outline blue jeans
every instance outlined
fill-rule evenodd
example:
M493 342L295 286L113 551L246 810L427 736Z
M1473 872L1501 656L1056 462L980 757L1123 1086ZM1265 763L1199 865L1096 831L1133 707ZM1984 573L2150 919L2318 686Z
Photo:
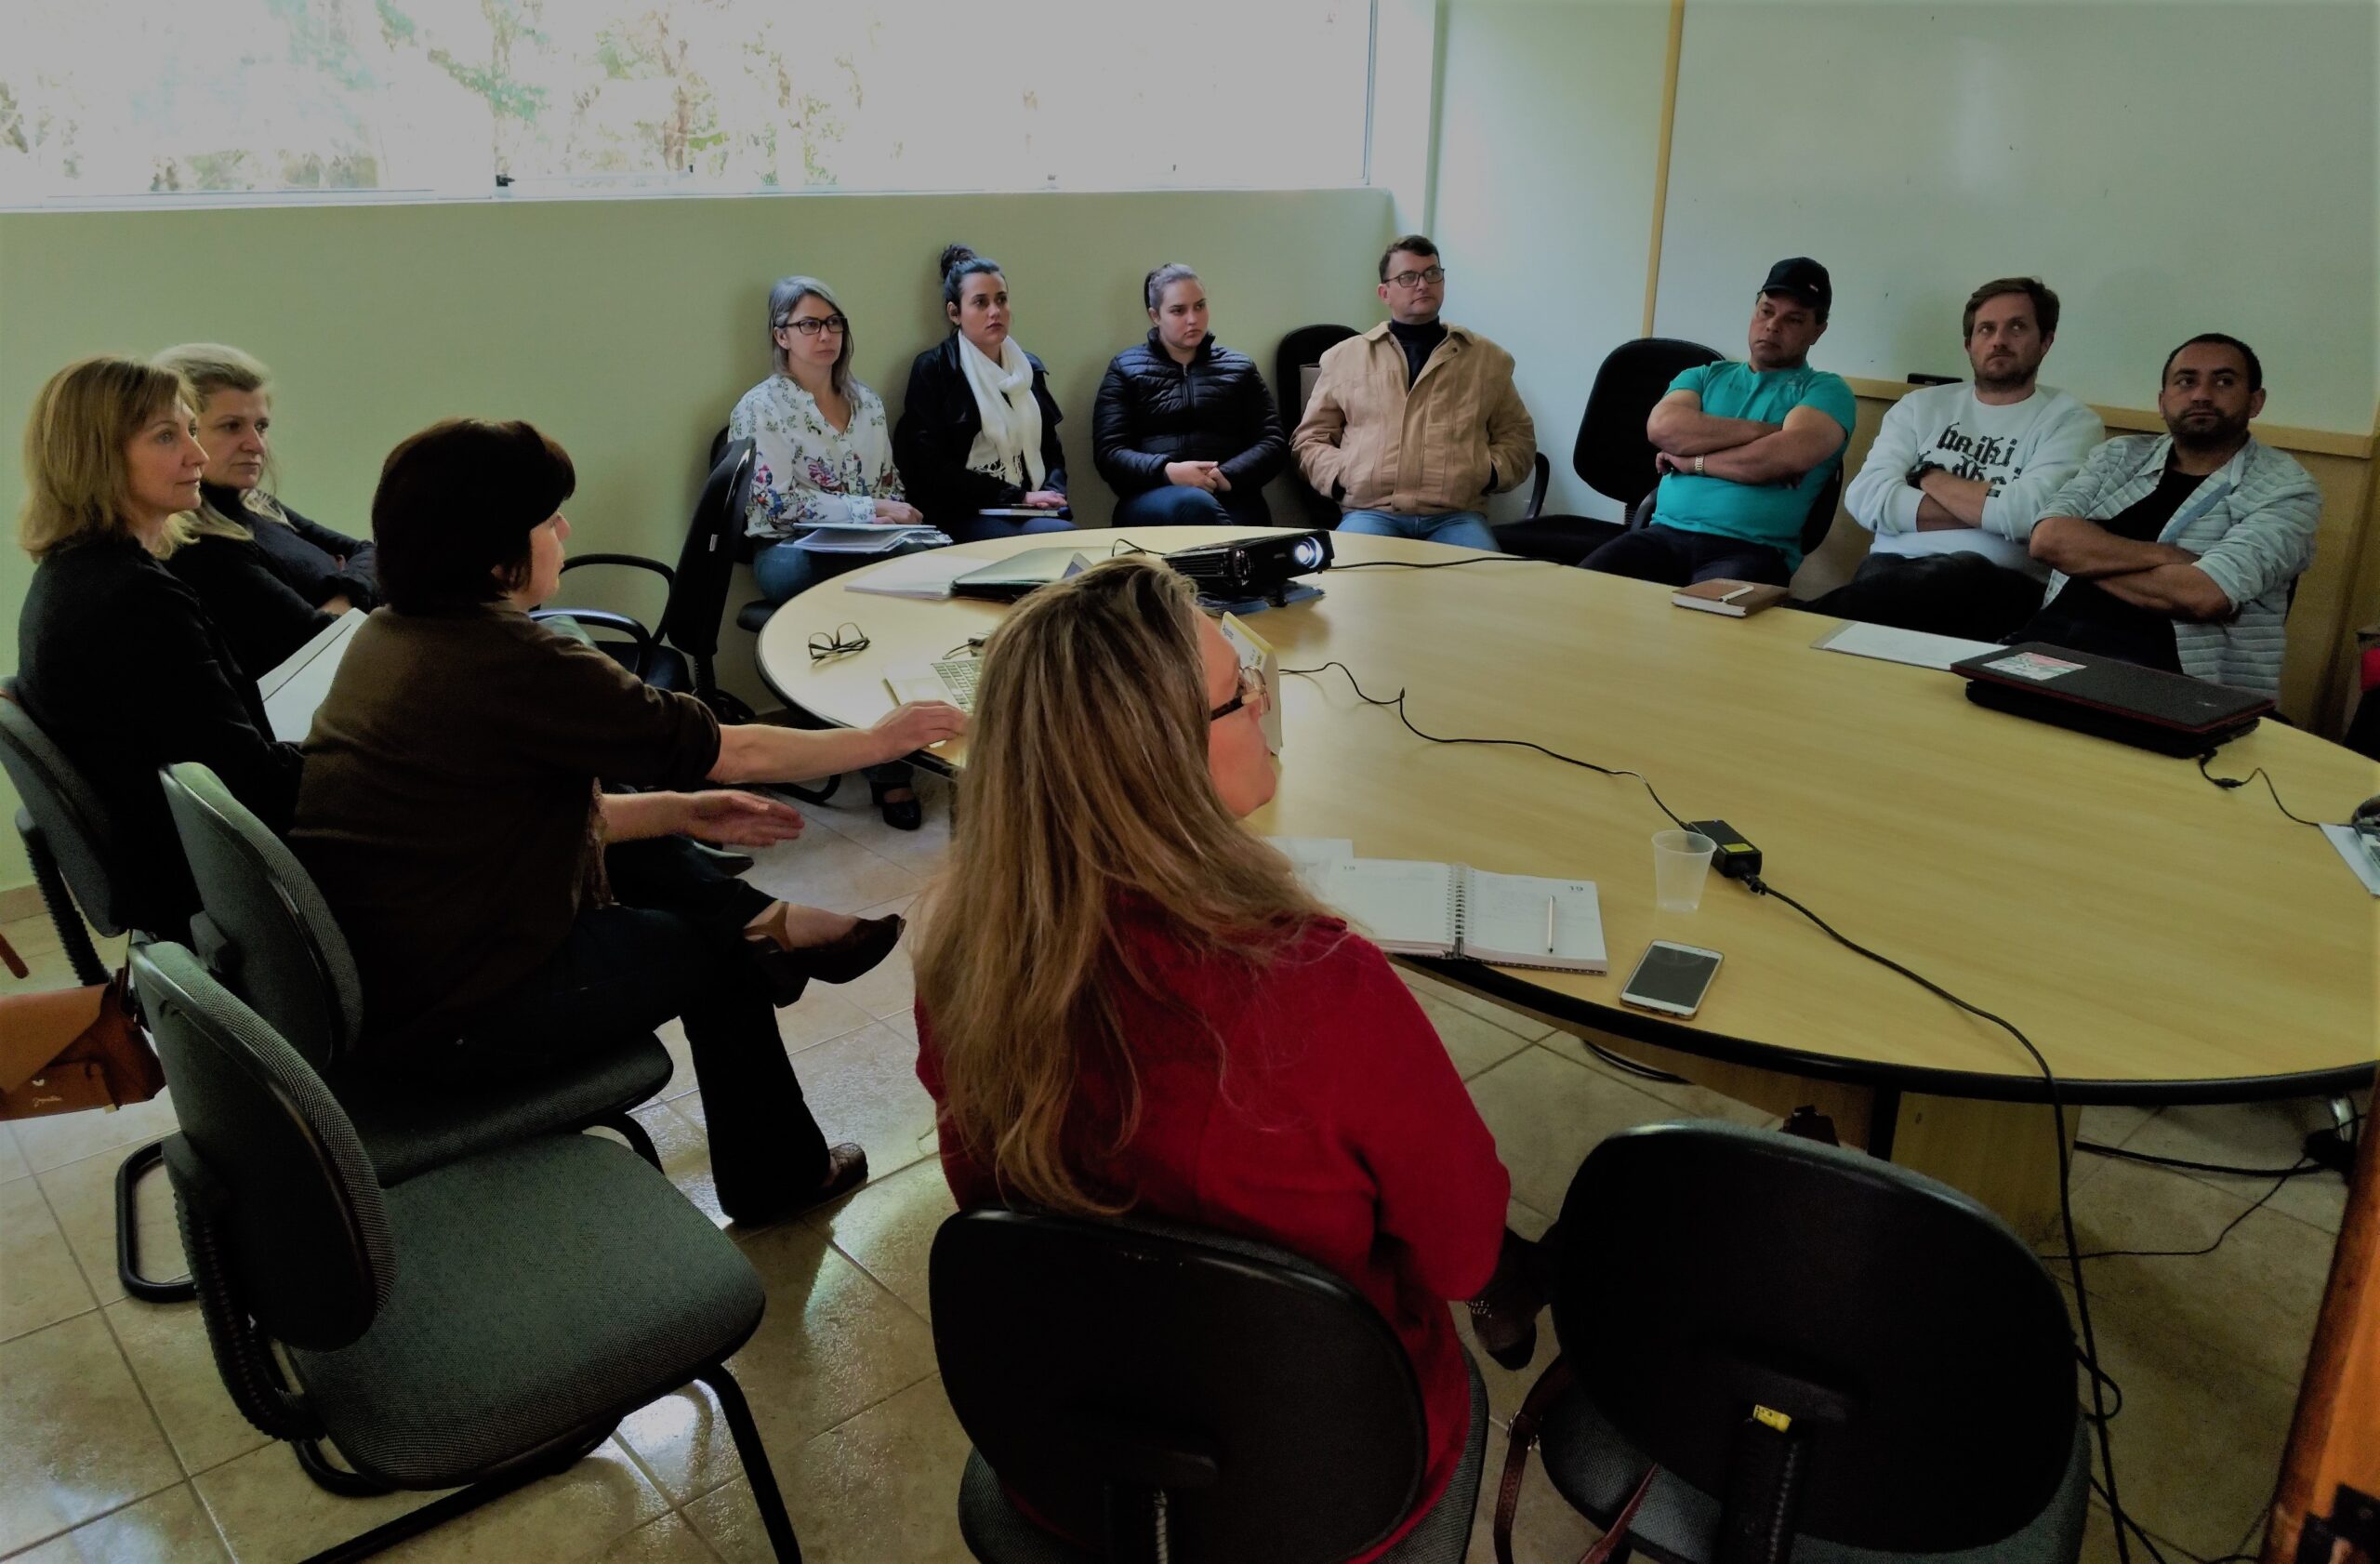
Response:
M1338 530L1345 533L1427 540L1494 552L1499 547L1483 514L1472 510L1428 514L1404 514L1370 510L1352 510L1344 512Z
M1249 490L1219 495L1199 487L1168 484L1119 498L1112 518L1117 527L1197 524L1270 525L1270 512L1260 490Z
M935 524L960 543L1017 537L1035 534L1060 533L1077 530L1072 520L1057 514L1025 517L994 517L970 513L949 522L937 520Z
M885 553L868 554L822 553L801 549L792 540L771 544L755 554L752 566L757 585L770 602L781 603L815 584L889 557L924 551L920 547L901 547Z

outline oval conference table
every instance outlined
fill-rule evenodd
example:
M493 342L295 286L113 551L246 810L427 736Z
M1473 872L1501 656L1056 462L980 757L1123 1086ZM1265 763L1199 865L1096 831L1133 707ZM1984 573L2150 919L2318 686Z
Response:
M1408 540L1334 535L1337 564L1472 563L1451 569L1335 568L1310 578L1325 595L1249 616L1289 670L1342 662L1374 697L1406 691L1411 722L1435 736L1526 739L1604 766L1639 771L1686 820L1724 818L1764 853L1763 879L1859 941L2023 1029L2055 1070L2067 1105L2231 1102L2341 1091L2371 1081L2380 1045L2380 908L2320 833L2284 818L2262 787L2218 789L2192 764L1975 707L1956 674L1813 649L1835 620L1780 608L1744 620L1677 609L1659 585ZM1638 780L1568 767L1527 749L1425 743L1333 669L1280 678L1284 732L1277 798L1248 823L1261 834L1351 839L1357 854L1595 881L1611 970L1600 976L1419 961L1434 975L1774 1113L1810 1104L1831 1115L1844 1142L1925 1171L1979 1197L2030 1234L2045 1233L2057 1207L2045 1080L2015 1038L1834 943L1788 906L1712 874L1694 914L1656 912L1650 836L1670 825ZM806 590L771 618L758 642L761 675L790 709L836 724L866 725L891 709L888 667L928 663L996 626L1006 606L974 600L920 601L853 590L872 566ZM2218 776L2265 767L2294 811L2336 821L2380 789L2380 765L2270 719L2215 757ZM1620 1005L1624 976L1652 937L1717 948L1725 963L1697 1016L1677 1020ZM960 546L985 560L1055 544L1104 559L1126 534L1086 532ZM1137 542L1163 550L1250 536L1246 528L1138 529ZM870 639L866 651L813 661L808 638L852 622ZM925 762L962 770L963 740Z

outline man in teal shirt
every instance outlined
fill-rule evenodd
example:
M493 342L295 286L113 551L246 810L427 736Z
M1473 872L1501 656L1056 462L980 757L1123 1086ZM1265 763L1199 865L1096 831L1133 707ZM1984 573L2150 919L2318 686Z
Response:
M1646 425L1660 477L1651 524L1606 543L1583 561L1584 567L1680 586L1718 577L1787 586L1802 559L1799 533L1815 498L1837 466L1856 419L1855 395L1840 377L1807 367L1807 351L1825 331L1831 298L1830 275L1815 259L1794 258L1778 262L1758 292L1749 335L1748 362L1722 361L1683 372L1655 408Z

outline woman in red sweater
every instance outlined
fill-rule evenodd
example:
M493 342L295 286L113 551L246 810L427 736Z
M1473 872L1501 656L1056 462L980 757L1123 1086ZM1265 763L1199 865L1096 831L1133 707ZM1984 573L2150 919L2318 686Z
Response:
M962 1208L1011 1203L1090 1214L1136 1211L1263 1239L1327 1264L1379 1307L1411 1356L1425 1403L1431 1451L1422 1513L1436 1501L1463 1452L1469 1420L1467 1371L1445 1301L1481 1294L1499 1263L1510 1179L1440 1040L1379 950L1311 899L1284 858L1237 823L1270 799L1276 783L1259 720L1268 696L1197 607L1192 584L1161 563L1124 557L1031 595L986 645L951 865L932 893L917 955L921 1080L936 1100L944 1170Z

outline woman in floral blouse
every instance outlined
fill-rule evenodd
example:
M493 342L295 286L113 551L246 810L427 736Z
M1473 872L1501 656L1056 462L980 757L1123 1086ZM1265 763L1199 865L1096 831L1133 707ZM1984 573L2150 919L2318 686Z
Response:
M888 556L881 554L826 554L802 550L795 540L826 524L920 525L924 518L906 500L893 460L887 415L879 394L851 377L853 344L848 320L823 281L800 275L781 278L771 290L769 318L774 373L740 398L729 419L729 437L753 439L756 452L746 528L752 538L773 540L756 550L753 572L766 597L780 603L828 577ZM870 791L889 825L917 829L922 815L906 763L869 768Z

